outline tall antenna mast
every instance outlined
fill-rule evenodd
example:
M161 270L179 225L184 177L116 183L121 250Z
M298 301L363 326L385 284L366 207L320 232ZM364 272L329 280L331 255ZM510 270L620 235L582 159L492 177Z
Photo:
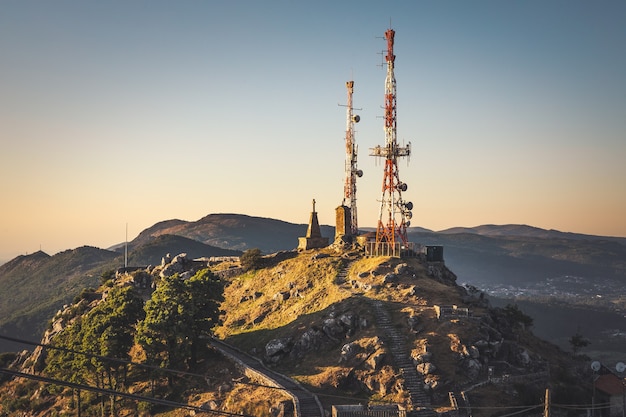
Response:
M354 89L354 81L346 82L347 93L346 139L345 137L346 150L345 173L344 195L343 204L345 206L349 203L351 218L350 228L352 236L358 235L358 226L356 196L356 178L362 176L363 172L357 168L357 156L358 148L355 143L354 132L354 124L360 121L359 115L353 115L353 107L352 100Z
M395 251L396 243L408 244L406 229L410 224L411 212L413 204L402 199L402 192L407 190L407 184L400 181L397 158L410 156L410 141L407 147L397 145L396 95L396 82L394 72L395 56L393 51L395 30L389 29L384 33L387 44L386 60L387 68L385 83L385 110L384 121L385 147L378 146L370 149L370 155L385 159L380 212L376 235L376 247L380 248L380 243L388 243Z

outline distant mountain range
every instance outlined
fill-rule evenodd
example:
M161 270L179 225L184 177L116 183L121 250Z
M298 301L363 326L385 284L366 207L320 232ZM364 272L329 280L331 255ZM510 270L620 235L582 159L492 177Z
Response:
M596 236L541 229L524 225L486 225L473 228L454 228L439 232L409 231L409 240L427 245L443 245L446 263L458 275L460 280L476 284L482 287L494 283L511 285L526 282L536 282L561 276L572 276L583 277L589 280L616 280L626 284L626 238Z
M435 232L421 228L409 228L410 241L427 245L443 245L446 264L458 277L459 284L465 282L484 289L502 286L525 288L532 284L567 276L581 277L592 291L623 292L626 287L626 238L601 237L541 229L523 225L485 225L472 228L456 228ZM97 286L102 276L124 265L124 243L105 249L85 247L65 251L53 256L40 252L18 257L0 266L0 333L37 341L53 313L80 293L83 288ZM166 220L147 228L128 244L128 265L142 266L158 264L168 252L173 256L185 252L190 257L237 255L250 248L258 248L265 253L296 249L298 237L306 234L307 224L294 224L278 220L237 214L211 214L197 221ZM322 235L333 238L334 227L321 225ZM0 351L11 349L10 345L0 345Z

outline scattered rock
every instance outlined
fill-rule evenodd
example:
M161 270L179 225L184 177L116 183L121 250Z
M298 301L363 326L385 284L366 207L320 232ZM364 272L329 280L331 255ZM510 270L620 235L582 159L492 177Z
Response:
M409 274L411 270L411 269L408 264L404 263L401 263L397 265L395 269L395 273L398 275Z
M265 349L265 353L268 358L270 358L280 354L289 353L290 349L291 338L282 338L276 339L271 340L266 344Z
M286 291L282 292L279 292L275 294L274 293L273 299L279 302L283 302L289 299L290 297L290 292Z
M340 356L341 354L339 362L341 362L340 363L349 361L356 356L358 348L358 345L355 343L347 343L342 346Z
M416 368L418 372L422 374L423 375L428 375L433 374L436 370L436 366L430 362L424 362L426 363L422 363L418 364Z
M383 350L379 350L370 356L368 358L366 361L366 365L372 370L379 370L386 356L386 354Z
M388 273L384 275L383 280L383 284L392 284L397 282L398 278L398 276L394 273Z

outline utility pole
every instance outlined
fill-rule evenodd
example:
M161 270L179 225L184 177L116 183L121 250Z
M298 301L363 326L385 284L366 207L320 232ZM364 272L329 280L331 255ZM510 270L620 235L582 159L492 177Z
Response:
M551 399L550 396L550 392L549 388L546 388L545 395L544 412L543 416L546 417L550 417L550 403Z

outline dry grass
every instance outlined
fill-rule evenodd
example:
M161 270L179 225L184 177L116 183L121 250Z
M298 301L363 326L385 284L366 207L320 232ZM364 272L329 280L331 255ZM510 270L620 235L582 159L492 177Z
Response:
M240 342L245 340L244 334L253 333L252 337L258 341L258 336L264 334L280 337L280 335L293 330L294 322L299 318L314 315L349 297L351 293L334 285L335 278L342 266L342 259L335 257L312 260L310 253L304 253L294 258L286 260L273 267L247 273L236 278L225 290L225 300L221 307L226 313L223 325L214 330L218 337L227 339L237 335ZM270 340L261 336L261 340Z

